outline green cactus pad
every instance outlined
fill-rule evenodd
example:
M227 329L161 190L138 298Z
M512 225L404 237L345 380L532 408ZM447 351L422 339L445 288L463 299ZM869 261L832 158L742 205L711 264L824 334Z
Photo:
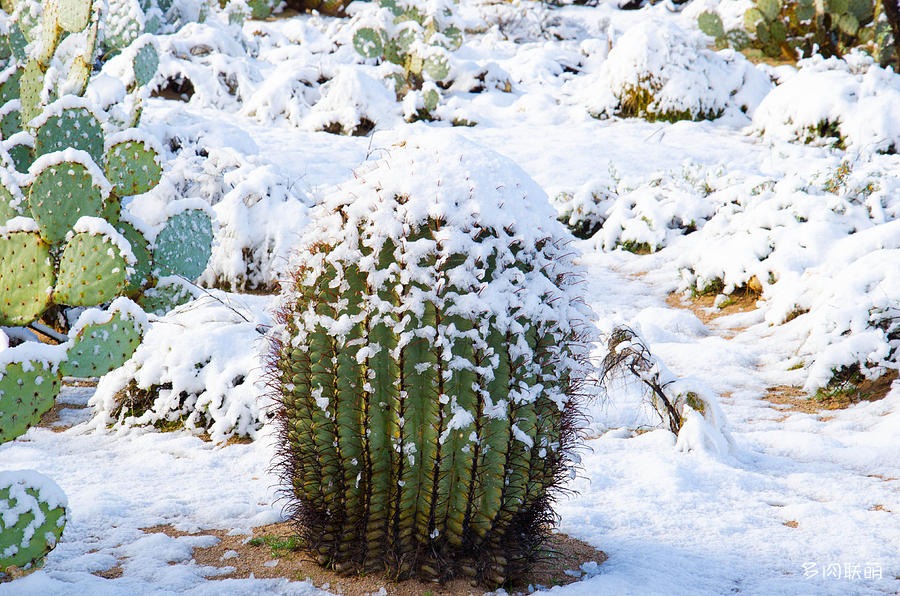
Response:
M377 30L367 27L358 29L353 37L353 45L355 50L362 56L366 58L373 58L380 57L383 52L383 43L380 35Z
M20 104L17 100L14 102L9 102L0 109L0 139L6 139L21 131L21 115L19 109Z
M450 71L448 59L445 55L437 54L433 54L433 55L424 60L422 70L431 78L436 81L442 81L448 77Z
M105 171L107 178L114 188L115 193L121 197L141 194L153 189L159 183L161 176L161 167L157 153L143 141L135 140L126 140L112 144L106 151L106 162Z
M35 132L35 155L40 156L45 154L70 148L86 151L96 163L101 163L104 154L103 131L100 123L97 119L86 107L62 109L58 114L51 115Z
M27 62L23 73L19 81L19 96L21 103L21 115L23 125L27 125L30 121L39 115L41 111L41 95L44 85L44 72L38 62L32 59Z
M6 176L4 176L4 172L0 169L0 227L4 226L7 221L15 217L23 215L21 193L15 183Z
M5 512L0 518L0 574L10 568L31 569L41 566L43 558L55 547L62 535L66 521L66 498L61 488L47 477L32 470L0 472L0 510Z
M5 41L10 53L18 60L24 62L27 58L27 50L26 50L28 42L17 23L10 26L8 37Z
M58 23L65 31L73 33L83 30L89 25L93 2L82 0L58 0Z
M67 242L60 258L57 282L53 297L55 303L73 306L94 306L108 301L124 292L127 284L127 264L125 258L111 238L103 234L96 234L89 232L81 232L73 235Z
M19 81L24 71L24 67L17 67L13 69L3 71L5 77L0 84L0 106L4 106L7 102L19 99Z
M767 20L770 21L775 20L778 16L781 10L782 6L781 0L757 0L757 6Z
M51 290L54 284L54 272L49 245L43 241L37 231L17 231L6 233L0 233L0 310L0 325L25 325L35 320L48 306L51 298Z
M7 147L8 153L12 160L16 171L23 173L27 173L34 160L32 145L21 142Z
M178 278L162 278L154 287L147 290L139 297L138 302L142 309L148 313L161 316L175 308L192 300L196 297L194 291Z
M53 407L60 388L60 374L56 366L49 362L40 362L27 358L17 359L17 355L4 355L0 359L0 437L0 443L12 440L26 432L29 427L37 424L43 415ZM11 353L24 349L31 350L40 344L26 344L7 350ZM53 350L56 346L42 346Z
M83 164L75 161L63 161L54 165L50 165L37 173L30 189L29 200L32 215L39 224L42 236L53 245L63 241L69 231L82 216L95 216L100 214L105 196L102 188L95 179L90 169Z
M145 287L151 274L152 264L152 255L149 242L143 234L129 222L122 220L112 223L116 229L129 243L136 260L132 273L129 277L126 292L129 295L137 294Z
M135 55L133 66L135 82L138 87L142 87L148 84L154 77L158 68L159 62L158 54L153 44L147 43L140 48Z
M155 239L153 251L154 259L154 276L159 277L174 275L194 280L205 270L210 256L213 236L211 219L204 210L192 209L180 213L170 218Z
M142 340L143 325L127 311L112 313L108 321L81 325L77 322L73 329L74 333L70 333L74 341L67 354L67 359L60 364L60 370L63 375L82 378L99 377L124 364L131 356ZM81 315L93 316L93 309Z
M714 38L722 37L725 33L723 23L721 18L716 12L710 11L703 11L698 17L698 26L702 32Z

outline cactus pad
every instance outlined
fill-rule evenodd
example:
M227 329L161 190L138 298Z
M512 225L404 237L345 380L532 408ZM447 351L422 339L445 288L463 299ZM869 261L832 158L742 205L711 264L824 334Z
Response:
M3 71L5 78L0 83L0 106L4 106L8 102L19 98L19 82L24 70L21 66L7 71Z
M106 153L106 164L105 173L110 183L114 186L115 192L118 196L128 196L142 194L152 189L159 183L161 175L161 167L157 153L144 142L136 140L128 140L111 144Z
M32 59L27 62L23 73L19 81L19 97L22 105L21 112L23 126L40 114L41 108L41 95L44 85L44 73L37 61Z
M58 0L58 23L65 31L73 33L84 30L89 24L93 2L82 0Z
M121 220L113 224L116 229L129 243L136 260L133 273L129 277L126 292L130 295L134 294L143 289L151 274L151 264L152 256L149 242L144 235L131 224Z
M48 306L54 281L54 274L49 245L45 243L37 232L17 231L0 235L0 263L4 264L0 270L0 325L24 325L35 320Z
M52 299L57 303L72 306L93 306L106 302L119 295L125 290L127 279L127 264L125 258L111 238L105 235L88 232L81 232L73 235L67 242L60 258L57 285Z
M135 351L142 339L143 325L128 310L111 313L106 322L95 321L84 325L76 324L70 334L74 340L72 347L68 350L67 359L60 364L60 370L63 375L82 378L102 376L125 363ZM82 314L82 318L88 317L93 318L96 311L92 309Z
M50 243L55 244L62 242L68 232L82 216L97 216L103 208L104 194L91 172L83 163L65 161L45 168L36 174L29 193L29 202L32 215L39 224L42 236Z
M147 85L154 77L158 68L159 62L158 54L153 44L147 43L140 48L135 55L134 60L133 67L135 82L140 88Z
M21 131L21 115L19 109L20 103L16 100L14 105L12 101L6 104L0 110L0 139L8 138Z
M5 512L0 517L0 575L11 567L30 569L40 566L44 557L59 541L66 523L66 498L61 488L49 478L35 471L0 471L0 511Z
M34 160L33 153L33 149L31 145L23 142L18 142L7 147L7 151L13 162L14 167L18 172L27 173Z
M211 252L213 234L211 221L206 212L198 209L191 209L180 213L171 217L157 236L153 247L154 263L154 276L159 277L174 275L192 279L197 278L206 268Z
M54 363L35 362L27 359L17 360L15 355L4 354L0 361L0 427L0 443L12 440L25 433L29 427L37 424L42 416L53 407L60 388L60 375ZM9 353L18 352L23 346L8 349Z
M366 58L375 58L381 56L383 52L383 43L380 35L377 30L368 27L359 29L353 36L353 46L360 55Z
M37 130L35 134L35 155L39 156L49 153L63 150L67 148L73 148L87 152L96 163L101 163L104 151L103 138L103 132L99 121L88 109L80 107L61 110L60 113L50 116Z
M161 316L175 308L195 298L195 294L190 287L178 278L171 277L159 280L155 287L146 290L140 297L138 301L145 312Z

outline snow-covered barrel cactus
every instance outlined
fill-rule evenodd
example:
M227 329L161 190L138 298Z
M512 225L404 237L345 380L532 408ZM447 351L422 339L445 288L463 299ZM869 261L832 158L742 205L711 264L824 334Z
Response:
M572 470L579 417L576 397L585 373L584 341L590 330L590 312L577 295L578 268L544 192L507 159L453 136L437 136L392 147L384 160L368 164L348 183L336 188L317 209L293 264L292 277L282 294L270 365L272 386L281 405L282 470L301 537L320 563L343 572L376 572L441 581L462 576L496 587L519 575L530 564L554 518L550 504Z

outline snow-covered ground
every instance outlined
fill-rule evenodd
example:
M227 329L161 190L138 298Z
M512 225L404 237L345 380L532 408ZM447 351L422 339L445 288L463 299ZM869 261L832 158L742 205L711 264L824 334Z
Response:
M607 189L595 216L605 225L592 239L572 241L588 274L582 287L602 333L629 324L673 374L703 388L720 405L727 423L694 426L697 436L677 438L667 430L645 430L656 421L632 385L613 384L607 394L588 404L590 430L573 496L559 501L560 530L604 550L610 560L583 569L584 581L551 590L563 594L896 594L900 583L900 382L881 400L821 413L794 412L764 400L767 388L782 384L815 390L827 384L832 369L858 364L872 375L896 368L900 308L900 156L873 153L873 135L890 139L895 125L881 113L900 92L899 76L862 64L803 67L802 77L824 73L843 84L845 103L809 102L809 110L855 110L846 96L870 97L871 119L854 113L846 150L796 143L785 120L784 95L800 101L807 90L791 67L755 67L731 53L706 51L696 39L696 6L673 14L660 5L637 12L620 12L611 5L552 9L525 1L501 5L464 3L460 14L471 33L455 58L456 78L434 123L405 123L398 103L379 104L375 65L361 63L349 45L351 22L307 17L244 25L244 44L223 41L225 26L195 26L162 42L173 54L207 58L162 60L161 72L194 74L195 97L188 103L156 98L147 103L143 124L172 150L168 186L217 202L219 248L204 279L249 286L277 278L313 204L367 159L385 157L396 141L448 128L452 117L478 122L452 131L515 161L563 208ZM321 594L308 583L268 580L215 580L216 571L192 563L191 548L211 539L142 531L166 523L180 530L224 529L240 533L282 519L276 478L269 470L275 441L265 419L259 370L271 298L218 294L247 319L226 316L228 309L209 298L154 325L183 325L183 334L159 330L128 374L141 369L177 377L177 357L163 367L162 353L171 346L191 370L205 352L202 383L217 390L214 439L238 432L256 437L251 443L211 443L185 431L161 433L149 426L105 428L108 418L91 418L88 401L105 410L116 372L94 389L69 387L61 397L63 432L41 427L0 448L3 469L35 469L52 477L68 495L70 517L61 541L40 571L0 586L0 594ZM612 91L627 71L642 68L669 76L687 104L724 111L720 120L670 123L590 116L616 107ZM317 132L328 91L316 80L348 75L377 127L367 138ZM666 297L720 281L723 292L755 282L763 288L758 308L705 323ZM138 198L131 207L146 216L162 198ZM619 249L627 242L650 245L655 252L641 256ZM258 260L252 267L228 260L243 247ZM487 91L471 94L462 88L480 72ZM113 580L93 575L119 565L124 573ZM713 80L708 89L696 90L697 72ZM223 90L229 75L242 100ZM193 44L207 44L212 53L186 51Z

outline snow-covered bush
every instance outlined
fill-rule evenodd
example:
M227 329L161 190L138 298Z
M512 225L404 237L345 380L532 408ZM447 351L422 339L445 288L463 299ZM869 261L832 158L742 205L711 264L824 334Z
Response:
M760 104L753 116L753 128L769 138L791 141L827 143L869 152L894 153L900 150L900 120L896 116L900 111L900 77L891 70L883 68L863 53L853 53L843 59L815 57L799 62L797 72L784 70L783 80Z
M267 418L266 402L259 397L264 391L262 360L265 344L262 333L269 321L266 311L268 298L231 295L215 291L176 309L153 322L140 347L125 365L102 378L89 404L96 410L92 425L97 428L153 425L162 428L183 427L195 433L208 433L212 441L221 442L233 436L255 438Z
M668 121L714 119L724 116L742 118L751 114L771 87L769 77L739 54L731 50L716 52L706 49L703 37L694 32L687 31L672 23L644 22L627 30L621 37L613 40L612 48L598 73L590 78L579 92L580 99L593 117L604 118L616 116Z
M646 399L658 417L658 427L667 429L677 436L676 448L683 451L702 450L725 456L733 444L724 415L713 392L697 379L679 378L670 371L661 360L650 351L646 342L635 329L625 326L613 328L607 338L607 352L602 363L602 380L611 399L615 399L615 394L610 388L614 379L628 376L641 385Z

